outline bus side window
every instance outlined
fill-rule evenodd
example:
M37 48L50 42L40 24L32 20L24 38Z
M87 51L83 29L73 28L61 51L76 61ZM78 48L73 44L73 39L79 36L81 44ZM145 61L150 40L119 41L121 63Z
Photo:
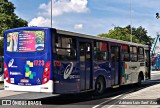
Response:
M143 62L144 62L144 49L141 47L139 47L138 50L138 61Z
M133 46L130 46L130 60L134 62L137 62L137 47Z
M130 60L129 55L129 46L125 45L122 45L121 48L121 60L124 61L129 61Z
M104 61L108 60L109 56L108 58L108 46L107 42L95 42L94 45L94 53L95 57L94 55L95 59L95 60L100 61Z
M56 44L55 48L56 46L56 52L58 61L59 60L76 60L76 40L72 38L69 38L64 35L60 35L58 36L57 37L56 42L55 46Z
M119 50L118 46L111 46L111 60L114 61L118 61L120 59L119 56Z

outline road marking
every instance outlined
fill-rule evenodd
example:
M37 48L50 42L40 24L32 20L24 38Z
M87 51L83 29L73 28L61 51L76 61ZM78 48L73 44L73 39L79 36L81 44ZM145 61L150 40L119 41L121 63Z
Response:
M100 106L101 105L97 105L91 108L96 108Z
M108 107L106 108L111 108L112 107L121 100L127 98L131 92L132 94L132 92L136 90L132 90L130 91L129 91L120 95L116 96L112 98L111 99L111 100L107 101L105 101L101 103L100 104L93 107L91 108L95 108L101 105L110 101L114 99L118 98L124 95L127 95L121 99L118 99L120 100L116 102L112 105L111 105ZM144 87L140 87L139 89L143 88Z
M126 97L125 95L122 99L118 99L120 100L114 103L114 104L109 106L108 108L111 108L112 107L123 99L127 98L130 94L131 93L135 90L132 90L130 91L124 94L126 94ZM140 89L144 87L140 87L139 89Z
M116 96L112 98L109 100L103 102L99 104L92 107L92 108L96 108L103 104L108 102L114 99L118 98L124 94L122 94L117 96Z
M123 98L116 102L112 105L107 108L109 108L113 107L113 106L119 102L121 102L119 101L126 98L130 95L128 95L124 97Z
M118 99L120 100L114 103L114 104L109 106L108 108L111 108L112 107L121 100L127 98L130 94L136 90L139 90L143 88L144 87L139 87L141 88L134 89L120 95L114 97L109 100L103 102L99 104L92 107L92 108L96 108L99 107L99 106L104 104L105 103L109 102L114 99L118 98L124 95L124 97L120 99ZM150 80L151 81L152 83L152 80ZM153 82L154 82L155 81L153 81ZM158 80L158 82L159 82L159 81Z

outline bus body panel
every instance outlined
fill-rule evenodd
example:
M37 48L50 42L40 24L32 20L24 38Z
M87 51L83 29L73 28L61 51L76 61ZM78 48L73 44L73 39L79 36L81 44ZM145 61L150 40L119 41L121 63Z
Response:
M18 91L22 91L27 92L25 91L32 92L40 92L53 93L53 82L54 81L50 80L46 83L42 85L27 86L23 86L11 84L7 82L6 81L5 79L4 82L4 86L5 84L4 89L7 90Z
M104 76L104 77L106 81L106 87L111 87L113 78L113 75L111 71L112 66L111 68L111 63L109 61L107 62L94 61L94 74L93 72L94 80L94 85L93 85L95 88L95 83L98 76Z
M35 58L29 57L14 57L14 54L12 57L7 55L5 56L9 56L5 58L5 63L7 64L10 80L11 78L11 82L9 83L16 85L23 85L21 86L25 85L28 86L37 85L41 85L42 83L42 77L44 66L43 62L44 63L46 63L48 61L47 58L47 54L43 54L45 55L34 57Z
M144 68L145 63L143 62L123 62L122 67L122 74L123 72L121 80L123 82L121 83L122 85L126 84L137 83L138 81L138 76L140 72L143 72L144 78L145 76L145 66Z
M10 79L9 83L5 78L4 84L5 82L5 90L9 90L26 91L49 92L53 92L53 83L52 72L51 74L52 69L51 66L47 66L50 70L50 75L47 82L42 84L43 76L45 69L46 64L47 62L52 63L51 58L51 51L48 49L51 49L50 34L50 29L45 29L39 28L35 29L31 28L19 28L21 29L9 30L6 32L5 33L4 40L5 42L4 46L4 50L5 56L4 54L4 59L5 65ZM38 30L43 30L45 34L44 43L48 43L43 46L45 46L43 50L44 51L37 52L39 51L31 52L11 52L7 51L7 44L6 42L8 38L7 39L7 34L9 33L13 33L17 32L19 33L23 31L37 31L35 30L40 31ZM26 87L25 89L23 88ZM18 44L20 44L19 42Z
M54 93L74 93L79 92L80 80L80 75L79 71L78 64L77 62L69 61L71 62L61 61L54 61L54 79L53 77L54 81Z

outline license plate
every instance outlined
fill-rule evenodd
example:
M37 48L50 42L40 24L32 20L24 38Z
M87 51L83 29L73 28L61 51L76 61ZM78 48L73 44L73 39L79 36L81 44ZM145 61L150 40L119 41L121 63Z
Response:
M21 79L20 82L23 83L28 83L30 81L27 79Z

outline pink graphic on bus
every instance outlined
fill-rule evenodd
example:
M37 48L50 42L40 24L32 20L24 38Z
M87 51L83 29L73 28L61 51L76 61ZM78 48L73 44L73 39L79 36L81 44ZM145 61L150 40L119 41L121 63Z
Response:
M36 45L36 35L34 33L28 32L21 32L19 35L19 51L22 52L32 51L36 51L36 47L35 49Z

